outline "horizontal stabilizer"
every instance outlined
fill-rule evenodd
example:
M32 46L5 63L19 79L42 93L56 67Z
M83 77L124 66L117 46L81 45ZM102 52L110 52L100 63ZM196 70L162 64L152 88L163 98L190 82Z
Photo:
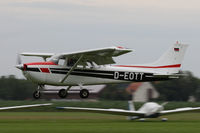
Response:
M20 55L27 56L34 56L39 57L48 58L54 55L54 53L35 53L27 52L23 52L25 53L21 53Z

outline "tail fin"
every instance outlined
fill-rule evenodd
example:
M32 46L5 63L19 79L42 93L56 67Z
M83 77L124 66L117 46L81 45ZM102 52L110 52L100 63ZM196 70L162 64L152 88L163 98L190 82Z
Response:
M171 46L169 50L168 50L155 62L150 65L155 66L157 66L155 67L160 69L157 69L159 71L160 70L160 72L167 74L171 74L178 73L180 70L181 64L183 60L186 50L188 46L187 44L181 44L177 42L177 43Z
M135 107L133 101L128 101L128 106L130 111L135 111Z
M128 106L130 111L137 111L135 109L134 102L132 101L128 101ZM127 116L127 120L135 120L139 118L139 116Z

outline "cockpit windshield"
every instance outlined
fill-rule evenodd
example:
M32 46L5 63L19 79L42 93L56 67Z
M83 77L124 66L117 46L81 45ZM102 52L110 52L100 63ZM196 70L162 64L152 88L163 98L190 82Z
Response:
M55 55L53 56L48 60L54 62L56 64L66 66L70 66L70 67L74 65L77 61L77 59L73 58L68 58L64 59L61 57L59 56L61 55Z
M54 62L56 64L58 64L60 57L60 55L56 55L52 56L50 59L49 57L49 61Z

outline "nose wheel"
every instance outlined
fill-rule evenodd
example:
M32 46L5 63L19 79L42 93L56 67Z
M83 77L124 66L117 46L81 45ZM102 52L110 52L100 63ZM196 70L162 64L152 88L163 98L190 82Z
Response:
M35 92L34 90L33 97L35 99L39 99L41 97L41 93L40 90L43 89L44 89L44 85L39 85L37 89L36 90Z
M33 97L36 99L38 99L42 96L41 95L40 91L36 91L33 93Z
M79 94L81 98L88 98L89 96L89 91L86 89L82 89Z

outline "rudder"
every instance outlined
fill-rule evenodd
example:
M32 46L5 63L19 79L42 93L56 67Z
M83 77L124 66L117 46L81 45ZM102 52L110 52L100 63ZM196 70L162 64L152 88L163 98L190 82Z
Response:
M158 60L151 64L153 66L158 66L156 67L160 68L160 72L168 74L178 73L180 70L181 64L183 60L184 56L188 46L187 44L182 44L177 42L177 43L171 46L170 49L165 52Z

